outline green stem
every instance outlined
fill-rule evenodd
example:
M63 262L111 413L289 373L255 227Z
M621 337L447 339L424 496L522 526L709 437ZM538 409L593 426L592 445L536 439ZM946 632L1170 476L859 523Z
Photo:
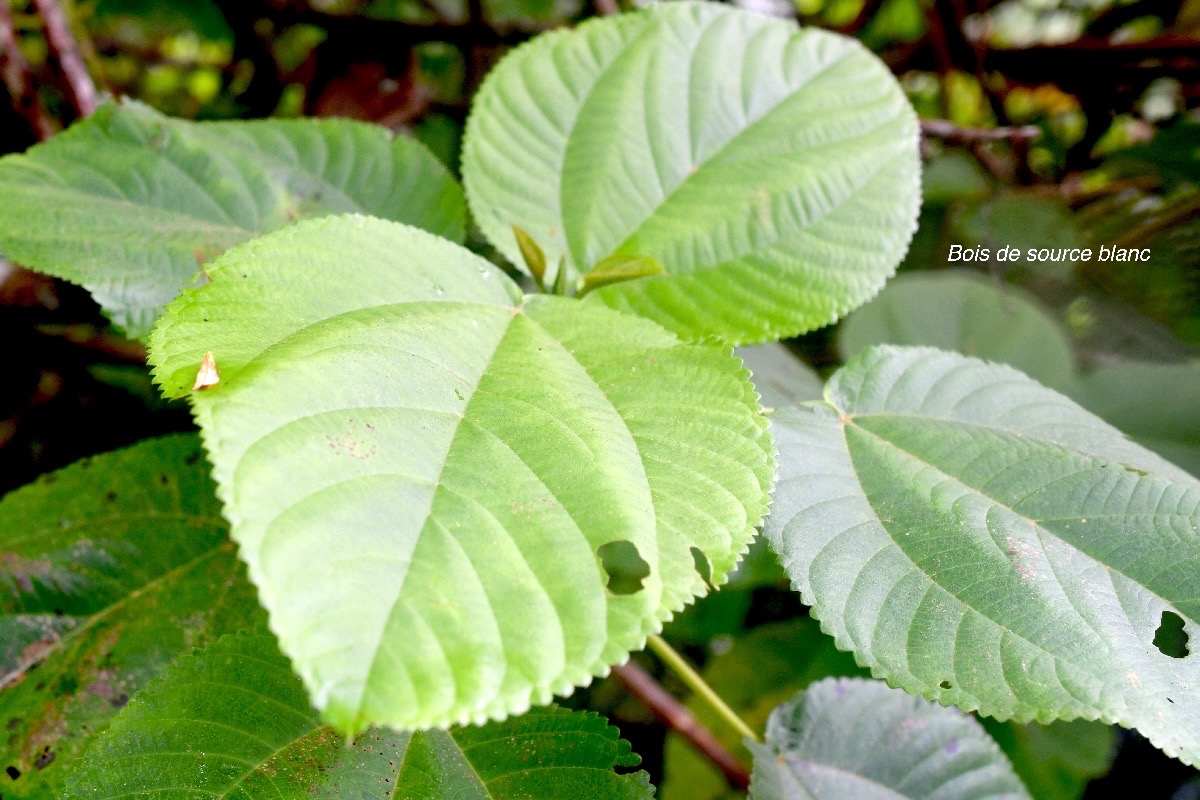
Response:
M688 687L705 701L726 723L743 737L758 742L759 738L744 720L739 717L680 654L658 635L650 635L647 641L649 648L674 672L679 676Z

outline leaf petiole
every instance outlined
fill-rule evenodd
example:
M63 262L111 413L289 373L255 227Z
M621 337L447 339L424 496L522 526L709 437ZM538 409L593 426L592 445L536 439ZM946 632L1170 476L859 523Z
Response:
M662 661L667 666L680 677L687 686L707 703L726 723L743 737L757 743L760 739L745 721L741 719L684 658L668 643L659 635L649 635L647 645Z

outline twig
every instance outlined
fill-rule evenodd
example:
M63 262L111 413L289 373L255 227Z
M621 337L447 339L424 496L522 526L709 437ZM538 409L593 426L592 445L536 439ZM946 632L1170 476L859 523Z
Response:
M15 109L27 123L37 139L43 141L54 135L56 126L42 105L33 81L31 68L21 52L16 37L11 9L7 0L0 0L0 72Z
M1153 234L1158 233L1171 227L1180 221L1192 218L1200 212L1200 196L1197 196L1148 219L1112 241L1113 247L1124 248L1144 244Z
M604 16L610 16L620 14L620 9L617 0L594 0L594 5L597 15Z
M115 359L137 363L145 363L147 356L146 348L140 342L129 340L101 331L90 325L84 324L69 324L67 325L39 325L34 327L39 333L64 340L73 344L98 352Z
M79 117L89 116L97 106L96 88L89 74L65 13L58 0L33 0L34 5L41 16L48 46L55 58L66 80L69 98Z
M629 691L651 710L656 718L670 729L680 734L701 754L720 770L731 787L743 792L749 788L750 776L745 766L723 746L709 730L703 726L687 708L668 692L646 671L632 661L622 666L614 667L613 673Z
M928 137L935 137L951 143L966 144L995 141L1027 141L1039 138L1042 129L1033 125L990 128L976 128L959 126L948 120L942 119L924 119L920 122L922 134Z

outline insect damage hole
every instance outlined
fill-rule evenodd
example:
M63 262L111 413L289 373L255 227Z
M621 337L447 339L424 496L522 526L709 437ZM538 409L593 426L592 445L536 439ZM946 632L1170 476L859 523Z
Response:
M690 550L693 560L694 567L697 573L711 591L715 590L712 580L712 569L711 564L705 554L699 548L692 546Z
M1174 658L1185 658L1189 653L1188 645L1189 637L1184 627L1184 621L1181 616L1171 610L1167 610L1162 613L1160 624L1155 633L1153 643L1157 649L1165 655Z
M650 575L650 566L640 555L635 545L628 541L621 540L607 543L599 547L597 551L603 570L608 575L607 589L615 595L627 595L641 591L643 580Z

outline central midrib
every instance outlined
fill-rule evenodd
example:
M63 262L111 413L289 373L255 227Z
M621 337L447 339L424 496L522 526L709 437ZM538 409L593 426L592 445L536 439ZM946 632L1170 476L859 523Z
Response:
M471 388L469 397L463 408L459 418L450 434L437 474L435 486L442 485L444 472L462 427L478 394L478 388L486 376L496 355L512 329L520 311L516 311L504 327ZM379 663L379 659L387 629L402 599L410 570L406 570L397 586L387 614L382 617L382 625L378 634L368 670L362 682L355 710L355 728L364 721L364 699L368 688L372 685ZM420 530L428 523L438 492L436 488L429 494L428 504L423 511L422 517L425 521ZM420 532L413 539L410 554L414 552L422 536Z

